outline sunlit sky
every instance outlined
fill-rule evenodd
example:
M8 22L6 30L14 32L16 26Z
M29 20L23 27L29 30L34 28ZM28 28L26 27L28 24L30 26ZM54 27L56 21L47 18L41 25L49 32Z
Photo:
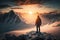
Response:
M48 7L38 4L33 4L29 5L21 5L22 8L24 8L19 10L18 8L15 12L18 12L27 13L31 11L34 13L39 12L37 13L41 13L48 12L53 10L55 9L49 8ZM48 11L47 12L47 10L48 10Z
M2 9L0 9L0 11L5 12L9 12L7 11L14 10L15 12L28 13L31 11L34 13L38 12L39 13L46 13L54 10L58 10L54 8L50 8L44 5L36 4L31 4L29 5L23 5L10 7ZM18 9L18 8L22 8L23 9ZM16 8L16 9L15 10L15 8ZM48 10L48 11L47 12L47 10Z
M22 9L13 9L16 13L17 11L18 16L20 16L21 18L21 15L24 20L27 24L32 24L30 23L34 24L37 17L37 15L38 15L51 12L55 10L57 9L55 9L46 7L46 6L38 4L33 4L29 5L21 5L20 7L24 8ZM29 19L29 20L28 21L28 19Z

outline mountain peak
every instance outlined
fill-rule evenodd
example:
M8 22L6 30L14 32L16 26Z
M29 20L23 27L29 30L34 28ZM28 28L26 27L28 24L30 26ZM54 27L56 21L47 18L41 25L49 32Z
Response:
M12 10L11 10L8 12L10 16L14 15L16 13Z
M19 17L19 15L18 17L12 9L11 11L10 11L7 13L1 15L0 18L1 19L0 22L5 23L3 22L8 23L19 23L21 21Z

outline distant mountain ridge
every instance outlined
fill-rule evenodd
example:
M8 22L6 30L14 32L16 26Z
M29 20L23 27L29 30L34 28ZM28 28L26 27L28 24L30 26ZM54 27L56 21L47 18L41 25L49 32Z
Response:
M11 31L18 29L19 26L17 25L21 23L21 21L18 15L17 16L13 10L10 11L7 13L3 13L5 14L0 13L0 34L3 33Z
M0 12L0 23L5 23L3 22L10 23L19 23L21 21L19 17L15 14L13 10L9 11L8 13L2 14Z

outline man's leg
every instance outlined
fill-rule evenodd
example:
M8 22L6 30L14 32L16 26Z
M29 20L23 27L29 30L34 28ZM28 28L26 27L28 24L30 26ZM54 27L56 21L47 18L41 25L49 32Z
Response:
M39 28L39 33L40 31L40 26Z
M39 32L37 25L36 27L36 32Z

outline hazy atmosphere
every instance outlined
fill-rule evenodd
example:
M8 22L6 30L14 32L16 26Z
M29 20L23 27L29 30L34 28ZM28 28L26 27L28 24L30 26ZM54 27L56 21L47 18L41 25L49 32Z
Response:
M31 31L36 31L36 27L35 22L37 18L38 14L41 19L42 24L41 25L41 29L40 27L41 31L41 32L45 32L53 35L56 37L58 38L56 39L60 39L60 0L1 0L0 3L0 36L4 35L6 33L15 34L17 36L21 34L25 34Z

